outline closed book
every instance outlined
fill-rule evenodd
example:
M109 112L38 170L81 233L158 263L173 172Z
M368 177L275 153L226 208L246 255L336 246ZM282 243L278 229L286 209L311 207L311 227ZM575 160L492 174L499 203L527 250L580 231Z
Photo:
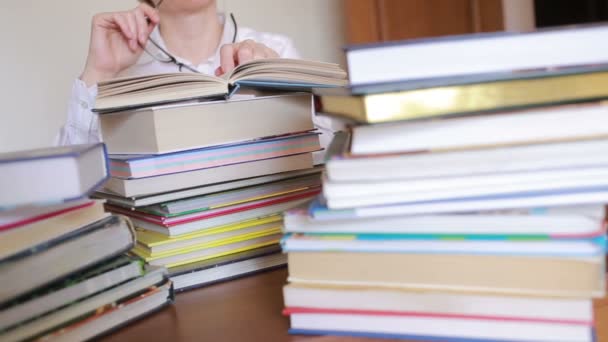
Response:
M173 302L175 299L171 281L165 281L165 283L150 287L145 291L134 296L121 299L110 305L103 306L94 311L89 313L80 320L64 326L40 338L44 340L55 339L67 341L83 341L107 334L129 324L154 312Z
M0 212L0 219L11 217L11 222L6 225L19 224L19 225L2 233L0 241L0 260L25 251L38 248L42 245L51 243L56 240L60 240L70 235L77 234L85 227L110 215L104 212L103 201L81 200L64 204L40 208L36 207L25 207L12 211ZM38 215L41 210L45 213Z
M289 284L284 287L283 291L287 313L309 312L346 313L392 314L398 316L416 316L421 317L485 319L506 320L526 322L549 322L582 325L590 325L594 322L592 301L587 298L559 298L528 296L505 296L484 294L451 292L429 290L407 291L396 289L342 287L338 286L310 286L295 284Z
M226 101L220 101L186 104L170 105L99 115L103 139L110 154L158 154L244 141L260 138L307 131L314 129L312 118L313 109L311 94L291 94Z
M7 304L0 312L0 332L17 324L22 323L46 313L108 289L134 278L143 275L143 264L140 259L126 256L120 256L108 262L97 265L78 274L63 279L29 295L22 299Z
M598 205L524 208L518 209L463 213L463 214L384 216L379 217L330 220L314 220L305 208L297 208L287 211L284 216L285 231L289 233L328 234L383 234L417 238L424 238L450 236L459 239L465 236L474 236L490 238L498 238L519 237L524 238L553 239L588 238L602 235L604 229L605 209L603 203Z
M572 170L590 167L602 167L608 164L608 157L603 153L608 147L608 139L597 139L569 142L549 143L454 151L422 153L400 153L369 156L353 156L348 151L347 133L339 133L330 148L330 158L326 165L328 179L337 183L353 183L388 182L398 180L411 180L420 178L461 177L478 177L502 174L507 178L509 174L516 173L521 175L538 171L556 170Z
M279 245L273 245L266 247L258 248L251 250L210 259L175 267L169 270L169 276L173 283L176 291L183 291L237 278L256 273L281 267L286 265L287 261L286 255L281 253Z
M536 207L547 207L570 206L603 204L608 202L608 187L587 187L589 188L566 189L522 192L497 195L476 196L453 199L419 201L373 206L338 209L331 209L317 201L311 204L310 213L315 219L324 220L387 216L459 213L465 213L479 211L487 211Z
M168 206L150 206L137 208L133 210L134 216L138 214L146 215L154 221L169 225L179 222L220 215L226 211L246 210L252 208L263 206L304 197L310 197L320 192L320 183L316 185L308 187L299 187L291 191L283 191L271 193L265 195L246 197L236 199L232 199L228 196L222 198L218 197L218 202L214 205L209 205L208 203L193 201L188 205L180 206L172 206L173 203L167 203ZM108 205L109 209L115 206Z
M319 173L311 176L298 177L254 186L245 187L238 189L200 196L171 201L140 208L141 210L159 215L171 216L183 212L204 209L214 209L248 202L277 197L289 194L320 187L321 182Z
M104 143L88 145L78 145L31 150L0 154L0 187L2 191L0 195L0 208L9 208L36 203L41 204L60 203L85 197L109 178L109 168Z
M138 179L133 179L127 180L115 178L111 178L104 186L107 190L124 197L128 197L157 194L209 185L271 174L312 168L313 162L311 153L306 153L290 156L261 160L238 164L179 173Z
M4 341L19 341L27 339L31 339L63 327L70 323L81 320L107 306L116 306L122 300L127 299L146 292L149 287L162 285L166 282L166 270L162 268L153 268L143 276L131 280L112 288L72 304L28 322L24 324L0 333L0 337Z
M323 168L322 166L317 166L312 168L248 178L233 181L229 181L180 190L165 192L157 194L128 197L120 196L102 188L95 192L95 197L104 199L110 203L126 207L133 207L131 208L160 204L166 202L206 195L246 187L254 186L268 183L279 182L283 180L290 180L294 178L312 175L318 177Z
M125 179L140 178L218 167L260 160L318 151L321 149L317 133L303 133L279 137L275 137L239 143L158 155L110 155L110 167L112 176Z
M9 301L64 277L75 273L123 253L130 249L134 244L135 239L134 232L128 221L121 217L113 216L93 223L67 235L36 247L13 255L3 260L0 266L0 279L3 285L0 289L0 305Z
M178 236L172 237L149 230L137 229L137 242L139 247L143 250L153 254L166 252L175 249L185 248L199 244L211 243L218 240L229 238L237 237L244 234L256 233L270 229L279 229L283 228L282 219L280 215L272 215L270 216L247 220L236 223L198 231Z
M559 170L548 170L517 173L509 173L455 177L446 177L438 178L434 177L405 180L378 182L352 182L348 183L325 181L323 191L328 208L336 209L382 205L423 201L456 199L477 196L504 195L536 191L576 189L608 186L608 167L594 167Z
M350 152L355 155L410 152L439 151L516 145L549 142L572 141L587 139L608 138L608 131L602 124L608 115L608 104L603 102L578 105L544 107L519 111L499 113L495 114L453 118L435 121L406 122L377 125L359 126L354 128Z
M568 103L586 100L600 99L608 97L608 71L602 69L579 73L531 78L516 78L508 80L460 85L442 85L435 87L374 94L355 94L342 88L322 90L315 92L319 97L322 112L354 120L360 123L377 123L453 116L542 105L549 103Z
M288 252L289 281L296 284L330 286L372 287L413 290L462 291L460 292L514 295L524 295L586 298L591 297L603 297L605 289L604 257L561 257L476 255L458 254L421 254L337 252Z
M232 243L280 233L281 229L281 225L264 225L253 228L245 229L237 234L229 234L209 239L203 239L187 244L166 245L166 249L150 249L145 244L139 243L136 246L137 254L147 258L156 258L164 256L174 255L192 251L214 247Z
M265 200L261 200L229 207L180 215L169 217L150 214L112 206L107 206L108 210L118 214L128 216L132 221L136 227L161 233L170 236L177 236L190 233L247 220L275 214L302 205L311 201L314 196L318 194L320 190L314 189Z
M276 231L268 234L261 234L258 236L250 236L224 241L221 243L211 244L194 248L185 249L156 256L149 256L146 252L142 251L136 246L132 252L146 260L150 265L163 266L170 269L180 266L223 256L278 244L281 237L280 231Z
M423 341L467 342L594 342L593 325L574 325L566 323L541 322L543 323L497 320L477 320L457 318L437 318L349 313L332 314L324 313L290 313L291 326L290 333L294 334L327 335L336 335L358 337L414 340Z
M357 92L379 92L401 89L408 89L440 85L480 82L499 79L507 79L563 72L573 69L601 64L608 62L608 52L595 48L601 44L608 31L608 25L589 25L574 27L570 26L547 29L526 33L490 33L454 36L363 45L356 45L346 48L346 55L350 84ZM568 46L557 55L554 46Z
M606 242L605 230L601 232L601 236L585 239L558 239L531 237L509 237L499 238L470 235L452 236L448 235L428 236L403 236L387 234L354 234L350 235L340 234L292 234L282 239L282 247L285 252L341 252L376 253L392 253L415 254L419 253L440 254L495 255L507 255L552 257L595 257L604 255Z

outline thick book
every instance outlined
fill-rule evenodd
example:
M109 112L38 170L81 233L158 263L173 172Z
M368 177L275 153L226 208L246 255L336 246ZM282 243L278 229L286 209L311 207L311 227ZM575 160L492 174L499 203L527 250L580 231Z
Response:
M405 90L378 94L355 94L349 89L320 89L315 92L319 99L320 106L319 110L325 113L354 120L360 123L377 123L452 116L544 105L548 103L571 103L579 101L608 98L608 66L600 70L590 70L586 72L530 78L516 78L508 80L472 84L431 87L431 88Z
M110 170L113 177L125 179L142 178L224 166L305 153L315 152L321 150L318 133L302 133L283 136L199 149L156 155L110 155Z
M371 156L354 156L349 152L348 133L338 132L330 148L328 154L329 159L326 164L327 176L330 181L349 183L383 182L414 179L428 177L438 178L442 177L475 176L533 172L545 170L573 170L581 168L590 168L608 165L608 156L602 152L608 150L608 139L596 139L572 142L550 143L443 152L386 154Z
M128 180L116 178L110 178L103 187L114 193L124 197L130 197L156 194L182 190L195 187L205 186L209 186L224 182L233 181L291 171L313 168L313 162L312 153L305 153L288 156L261 160L238 164L229 165L221 167L204 169L159 176Z
M564 72L570 69L584 68L608 62L608 52L597 48L608 33L608 25L590 25L574 27L570 26L540 30L527 33L488 33L453 36L364 45L357 45L345 48L350 84L357 93L370 92L382 92L440 85L472 83ZM555 53L555 46L568 46L558 54Z
M279 245L271 245L271 246L259 248L247 251L210 259L181 266L175 267L169 270L169 276L173 283L176 291L183 291L210 285L220 282L234 279L285 266L287 262L286 254L281 253Z
M159 106L127 111L99 115L102 136L110 154L159 154L232 143L298 132L304 132L314 129L312 118L313 112L312 95L303 93L290 93L285 95L267 96L233 100Z
M143 275L143 262L138 258L120 256L111 261L97 265L83 272L63 279L23 298L10 303L0 309L0 331L5 330L13 326L44 314L100 292L137 277Z
M102 188L97 190L93 196L104 199L109 203L120 206L133 208L152 205L189 198L208 195L220 192L228 191L246 187L251 187L264 184L291 180L299 177L314 176L318 177L323 170L323 166L317 166L312 168L248 178L233 181L229 181L179 190L150 195L128 197L124 197L106 190Z
M488 320L459 318L416 317L349 312L341 313L310 312L306 313L290 313L291 327L289 332L293 334L336 335L358 337L413 340L418 341L471 342L594 342L593 325L575 325L567 323L513 321L486 319Z
M161 233L172 237L218 227L264 216L277 214L285 210L293 208L310 202L320 191L319 189L314 189L302 191L297 193L280 196L276 198L256 201L219 209L203 211L170 217L151 214L113 206L107 206L108 210L118 214L124 215L129 217L136 227Z
M604 230L605 208L603 204L584 206L542 207L465 213L461 214L398 216L384 216L369 218L353 218L334 220L315 220L309 216L306 208L295 208L284 213L284 224L286 233L323 234L342 234L347 236L355 234L382 234L424 239L429 238L451 237L457 239L461 239L467 236L501 239L516 238L556 239L587 238L601 236Z
M150 287L144 292L140 293L133 297L124 298L115 302L110 305L103 306L94 311L87 314L81 320L65 325L58 329L40 338L43 340L56 339L67 341L83 341L107 334L129 324L166 306L174 301L174 293L171 281L166 281L165 283Z
M337 313L352 312L376 314L391 314L403 316L449 318L490 319L529 322L549 322L590 326L594 322L592 301L587 298L563 298L520 296L504 296L484 294L435 291L403 291L395 289L339 287L315 287L290 284L283 288L286 309L286 313L297 313L316 312Z
M103 184L109 178L109 167L106 157L106 152L104 144L100 144L66 146L6 153L0 155L0 189L0 208L9 208L37 203L42 204L59 203L83 198Z
M289 282L297 284L315 286L341 286L365 288L371 287L410 290L458 291L465 293L477 293L509 295L584 298L605 296L605 264L604 256L592 257L555 257L424 253L417 254L387 253L330 252L298 252L288 253Z
M454 200L468 197L515 194L525 192L559 190L573 190L592 187L608 187L608 166L603 167L582 168L559 170L544 170L515 173L501 173L497 174L447 177L433 177L381 182L340 182L324 181L323 191L327 206L334 209L361 207L436 200Z
M569 141L608 137L608 130L603 123L608 115L608 102L597 102L578 105L544 107L510 112L503 112L494 114L452 118L434 121L403 122L380 125L354 126L350 152L355 155L452 150L552 142Z
M135 234L127 219L115 216L101 220L49 242L41 244L34 248L20 252L2 260L0 264L0 280L3 285L0 289L0 305L4 303L38 289L61 278L75 273L128 251L135 243Z
M317 87L334 87L347 85L346 72L336 64L294 59L278 58L274 59L260 59L241 64L230 73L220 77L198 73L171 73L121 78L100 83L94 110L101 112L114 111L181 101L228 97L240 87L272 88L282 90L305 90Z
M3 232L0 241L0 261L14 255L29 250L34 250L45 244L49 244L68 236L76 234L85 227L110 215L104 211L103 201L81 200L60 205L49 206L44 209L28 207L11 211L0 212L0 222L4 221L4 227L19 224L13 228ZM51 210L38 215L42 211L47 209Z
M149 287L167 284L166 275L167 271L162 268L153 268L143 276L131 280L112 288L44 315L26 323L0 333L0 338L4 341L20 341L40 336L49 332L63 328L67 324L82 320L84 318L99 311L99 309L108 306L116 306L117 302L127 299L146 292Z

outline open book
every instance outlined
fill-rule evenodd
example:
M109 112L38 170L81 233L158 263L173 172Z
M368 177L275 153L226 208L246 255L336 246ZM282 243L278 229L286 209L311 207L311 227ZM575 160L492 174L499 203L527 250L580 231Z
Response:
M262 87L289 90L302 90L323 87L335 87L347 85L346 72L336 64L292 59L274 58L256 60L242 64L229 73L220 77L196 73L186 73L182 72L120 78L100 83L94 111L99 112L105 112L137 108L168 103L206 98L213 99L230 97L239 87Z

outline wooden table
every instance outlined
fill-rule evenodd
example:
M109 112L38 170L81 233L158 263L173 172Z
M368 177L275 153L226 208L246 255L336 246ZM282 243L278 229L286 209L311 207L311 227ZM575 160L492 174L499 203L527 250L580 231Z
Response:
M314 337L292 336L287 334L289 323L288 318L281 315L283 307L282 289L287 275L286 268L249 277L177 294L175 304L101 339L105 341L202 341L216 342L233 341L243 342L256 341L275 342L286 341L331 342L345 341L352 342L369 342L373 340L367 339L331 337ZM595 301L598 342L608 342L608 299ZM389 340L379 340L385 342Z

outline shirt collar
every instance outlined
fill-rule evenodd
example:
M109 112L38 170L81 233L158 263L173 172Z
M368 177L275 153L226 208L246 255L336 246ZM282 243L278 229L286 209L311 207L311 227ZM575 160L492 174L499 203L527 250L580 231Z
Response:
M220 47L226 44L232 44L236 28L232 23L232 20L228 20L226 15L223 13L218 13L218 17L223 26L223 30L219 45L214 54L207 59L207 63L215 66L219 66L220 60ZM150 38L156 42L164 49L169 52L163 39L158 26L157 25L150 35ZM190 61L176 55L172 54L179 62L186 64L197 69L198 66L194 66ZM157 53L157 49L151 44L149 42L146 49L152 53ZM142 57L148 54L144 53Z

